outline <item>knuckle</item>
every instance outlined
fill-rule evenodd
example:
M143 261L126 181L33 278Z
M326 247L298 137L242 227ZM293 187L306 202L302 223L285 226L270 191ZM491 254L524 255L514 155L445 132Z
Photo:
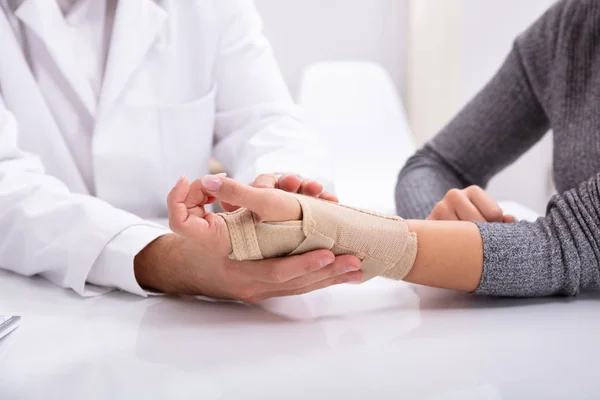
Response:
M476 185L472 185L468 187L465 190L467 193L472 194L484 192L482 188Z
M268 272L268 276L267 278L270 282L277 283L283 283L286 281L285 276L285 272L280 268L273 268L272 270Z
M451 201L455 201L460 199L464 196L463 195L462 191L456 188L453 188L448 191L446 195L446 198Z
M266 185L270 186L274 183L275 179L274 175L270 174L260 174L255 180L253 186L257 186L257 187Z
M432 211L432 215L438 216L442 216L446 214L448 212L449 208L445 201L444 201L437 202Z

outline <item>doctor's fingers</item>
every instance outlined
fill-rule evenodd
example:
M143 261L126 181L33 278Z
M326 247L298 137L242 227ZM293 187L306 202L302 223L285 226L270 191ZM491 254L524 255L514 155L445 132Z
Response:
M173 232L190 237L201 237L205 232L210 224L204 219L205 213L203 206L188 208L186 204L186 199L190 196L191 188L186 177L182 177L168 195L167 202L169 222L169 226Z
M268 291L242 300L251 304L260 302L268 299L277 297L294 296L304 294L336 285L348 283L358 283L362 278L362 273L358 271L356 272L351 272L334 276L331 276L322 280L314 282L306 286L290 289L277 290L273 291Z
M255 219L257 223L261 221L278 221L299 220L302 215L300 205L297 199L281 190L273 189L260 189L252 187L222 176L209 175L202 178L202 183L207 193L222 201L251 210L255 215Z
M216 199L205 191L201 180L197 178L190 186L190 188L184 202L188 210L192 209L198 206L205 206L203 205L214 203ZM202 214L198 216L203 216Z
M255 302L267 298L279 296L296 294L305 289L328 281L327 286L332 284L360 280L362 275L360 271L360 261L354 256L340 256L334 259L333 254L326 250L318 250L302 255L276 259L254 261L234 262L230 263L232 273L242 275L240 280L250 282L242 286L235 294L239 299L249 302Z
M209 194L203 192L202 183L198 180L190 185L186 177L181 177L176 184L167 197L167 204L170 218L183 221L191 214L202 218L206 215L203 205L215 201Z
M188 181L186 177L181 177L177 182L170 192L167 197L167 201L168 211L169 220L175 220L182 221L187 219L188 213L187 208L184 202L190 190L190 186Z
M256 283L268 283L281 284L322 269L330 265L336 261L334 254L328 250L317 250L300 255L269 259L248 261L231 261L230 266L230 271L233 275L238 274L245 281Z
M306 274L282 283L264 283L264 292L277 292L288 291L290 292L297 291L334 278L339 278L338 283L345 282L360 281L362 275L360 261L355 257L346 255L337 257L334 262L318 270Z

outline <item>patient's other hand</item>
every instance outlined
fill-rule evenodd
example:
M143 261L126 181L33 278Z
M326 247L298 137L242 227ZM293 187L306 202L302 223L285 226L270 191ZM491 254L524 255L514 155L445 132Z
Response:
M427 218L429 220L452 220L465 221L488 222L503 222L507 223L516 222L515 216L505 214L494 199L490 196L481 188L477 186L471 186L465 189L453 189L449 190L443 199L437 203L430 214Z

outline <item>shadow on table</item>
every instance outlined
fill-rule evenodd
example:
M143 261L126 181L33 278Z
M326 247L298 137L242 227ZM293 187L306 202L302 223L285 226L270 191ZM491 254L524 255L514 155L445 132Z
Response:
M485 296L448 290L431 288L423 286L414 286L415 293L420 297L420 308L422 311L427 310L450 310L473 309L490 309L534 306L538 305L567 304L589 301L600 301L600 291L591 291L582 293L577 296L556 296L533 298L524 298L502 297Z
M300 296L275 300L252 306L235 303L210 303L189 299L166 299L147 308L139 329L136 344L136 356L154 362L175 365L184 369L213 371L230 368L244 368L257 363L271 363L281 359L292 360L321 356L329 352L353 350L377 346L391 342L417 327L420 322L418 299L408 285L385 285L375 294L368 292L380 287L372 285L362 292L358 286L314 293L310 296Z

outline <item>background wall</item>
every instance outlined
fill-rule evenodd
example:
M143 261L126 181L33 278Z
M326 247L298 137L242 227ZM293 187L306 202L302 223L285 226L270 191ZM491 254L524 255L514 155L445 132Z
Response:
M270 40L287 82L295 96L302 69L313 62L327 60L370 60L381 64L391 75L400 93L404 93L406 78L407 39L409 24L409 0L254 0L264 21L265 33Z
M510 50L515 37L522 32L540 16L554 1L550 0L414 0L411 4L406 104L413 131L419 143L423 143L442 128L484 85L497 70ZM551 180L552 145L550 134L523 157L492 180L488 188L489 193L499 200L515 200L541 213L554 189Z
M255 0L265 24L265 33L271 41L289 87L295 96L302 69L316 60L365 59L380 63L391 75L404 102L417 143L422 144L443 127L450 118L485 84L498 68L508 52L515 37L529 25L552 4L552 0L286 0ZM551 143L548 136L516 164L510 167L491 182L489 192L499 200L517 200L541 213L553 188L550 181Z

